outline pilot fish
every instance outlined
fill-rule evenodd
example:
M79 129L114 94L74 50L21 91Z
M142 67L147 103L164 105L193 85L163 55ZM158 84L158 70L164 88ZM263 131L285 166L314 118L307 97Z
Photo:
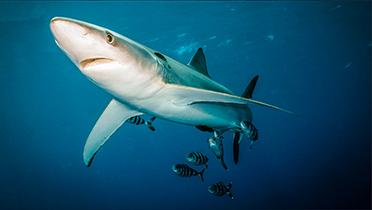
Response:
M209 160L207 156L202 153L197 151L198 152L191 152L186 155L186 159L192 164L197 166L205 164L207 169L208 167L208 160Z
M144 119L137 115L137 116L132 117L127 120L126 122L133 124L140 125L140 124L144 124L148 126L152 131L155 131L155 129L152 125L152 123L156 118L157 117L152 117L150 120L146 121Z
M172 166L173 171L178 175L182 177L188 177L195 176L199 175L201 178L203 183L204 181L203 174L205 170L205 168L200 172L198 172L187 165L185 164L176 164Z
M209 138L208 141L209 147L216 156L220 161L225 170L229 170L228 169L223 159L224 153L222 141L222 137L215 137L213 138Z
M226 194L232 199L234 198L230 190L232 186L232 182L231 181L227 187L226 187L222 181L215 183L211 185L208 187L208 191L212 194L218 196L222 196Z
M250 149L251 151L252 145L258 138L258 132L255 126L249 122L242 122L241 124L242 128L246 131L245 133L250 140L251 140Z

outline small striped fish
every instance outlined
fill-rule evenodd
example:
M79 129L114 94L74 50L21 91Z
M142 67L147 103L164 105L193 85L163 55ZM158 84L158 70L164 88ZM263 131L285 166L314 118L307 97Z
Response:
M195 176L199 175L201 177L202 181L203 182L204 182L203 175L205 168L200 172L198 172L187 165L185 164L176 164L172 166L173 171L178 175L182 177L188 177Z
M152 131L155 131L155 129L152 125L152 123L156 118L157 117L152 117L150 120L146 121L144 119L137 115L137 116L132 117L127 120L126 122L133 124L140 125L144 124L148 126Z
M205 164L207 169L208 167L208 159L209 161L208 157L200 152L196 151L198 152L191 152L186 155L186 159L192 164L197 166Z
M230 191L232 186L232 182L231 181L227 187L226 187L222 181L215 183L211 185L208 187L208 191L212 194L218 196L222 196L226 194L232 199L234 198Z
M250 149L251 151L252 145L258 138L258 131L254 125L247 121L242 121L241 124L242 129L244 133L244 135L245 133L250 140L251 140Z

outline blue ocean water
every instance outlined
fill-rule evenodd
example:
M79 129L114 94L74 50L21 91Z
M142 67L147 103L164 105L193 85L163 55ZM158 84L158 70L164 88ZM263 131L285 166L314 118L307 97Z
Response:
M0 121L1 125L0 168L0 209L226 209L333 208L371 208L371 1L350 1L294 2L119 2L89 1L79 2L0 2L1 47L0 52ZM300 114L296 117L267 107L252 106L253 122L259 132L259 138L249 152L250 141L245 138L240 147L239 165L234 165L232 151L232 135L229 131L224 134L225 161L230 171L225 171L208 146L209 133L203 133L193 127L156 119L153 124L157 131L153 132L145 126L125 125L118 129L97 154L91 166L87 169L82 160L82 153L86 139L97 120L112 98L88 80L57 46L49 29L50 20L56 16L73 18L108 28L184 63L188 62L199 47L203 47L209 73L213 79L240 95L254 75L260 76L252 99L275 105ZM177 163L187 163L185 156L190 151L201 151L209 157L209 166L204 175L204 184L199 177L184 178L173 174L171 166ZM217 181L232 182L233 201L228 196L218 197L210 194L206 188ZM192 166L200 172L203 166Z

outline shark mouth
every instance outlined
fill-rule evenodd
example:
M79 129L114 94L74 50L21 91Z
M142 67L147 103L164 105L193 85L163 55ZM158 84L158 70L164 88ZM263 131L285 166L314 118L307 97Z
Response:
M117 62L117 61L107 58L89 58L91 59L86 59L80 62L81 69L85 69L91 67L95 67L103 65L112 63Z

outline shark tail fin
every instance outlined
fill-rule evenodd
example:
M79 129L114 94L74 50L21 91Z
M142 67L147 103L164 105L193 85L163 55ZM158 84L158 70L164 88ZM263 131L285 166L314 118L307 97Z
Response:
M232 199L234 199L234 197L231 192L232 182L230 182L227 188L227 195Z
M203 175L205 171L205 167L200 173L199 171L199 174L201 178L202 182L204 182L204 180Z
M241 97L246 98L252 98L252 94L256 85L259 75L258 75L254 77L246 88L244 92L242 93Z
M152 117L150 120L146 121L145 122L145 123L149 128L150 129L155 132L155 128L152 126L152 122L156 119L156 117Z

